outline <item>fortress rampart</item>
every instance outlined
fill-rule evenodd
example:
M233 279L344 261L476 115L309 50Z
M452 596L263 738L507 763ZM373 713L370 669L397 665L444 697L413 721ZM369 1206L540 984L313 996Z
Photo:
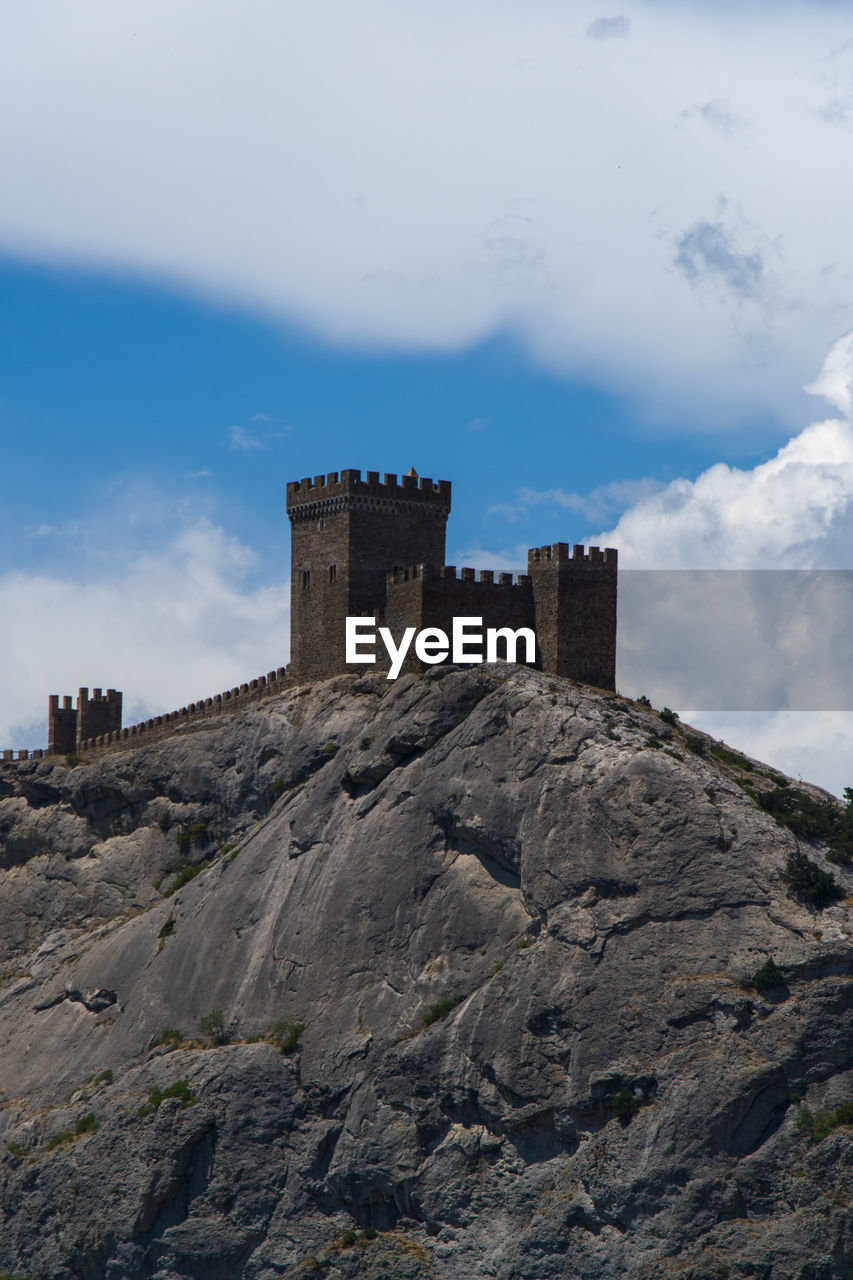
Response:
M532 629L537 637L535 667L609 689L615 689L617 550L558 543L529 549L527 573L516 574L445 565L445 527L451 504L451 482L418 476L413 469L398 481L397 474L347 469L287 483L286 507L291 529L291 663L241 685L133 726L122 727L122 693L80 688L75 708L69 696L50 695L48 750L1 752L2 762L98 752L154 740L177 730L241 708L290 686L349 672L364 674L365 666L346 663L345 626L347 617L372 618L399 634L407 627L434 627L450 634L454 616L480 617L484 629ZM419 671L423 667L411 650L402 670ZM371 670L382 671L381 660Z

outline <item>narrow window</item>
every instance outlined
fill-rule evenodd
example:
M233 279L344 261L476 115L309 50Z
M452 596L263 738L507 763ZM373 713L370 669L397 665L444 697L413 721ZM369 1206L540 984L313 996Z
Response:
M318 521L318 528L320 531L324 531L326 527L326 523L325 518L320 518Z
M328 570L329 576L329 580L330 584L336 582L336 565L330 565Z
M310 585L310 571L303 571L302 576L302 584L303 590L309 589Z

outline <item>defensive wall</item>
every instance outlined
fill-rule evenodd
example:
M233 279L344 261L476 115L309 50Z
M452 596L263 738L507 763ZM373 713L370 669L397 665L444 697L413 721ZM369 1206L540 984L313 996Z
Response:
M291 656L289 665L234 688L133 726L121 727L121 692L80 689L75 710L70 697L50 696L48 751L3 751L2 762L114 749L126 742L142 743L238 708L284 688L349 672L364 674L364 665L346 663L346 617L374 618L399 638L407 627L440 629L451 635L454 617L481 617L484 631L529 628L536 635L535 667L607 689L615 689L617 550L560 543L529 549L527 573L514 575L445 564L445 528L451 505L451 482L418 476L413 469L398 481L397 474L347 469L287 483L286 506L291 529ZM424 666L411 648L402 670L419 672ZM374 672L387 668L386 655L377 647Z
M65 751L58 747L34 750L4 750L0 758L4 763L46 758L62 754L88 754L120 749L127 743L136 746L160 739L187 725L195 725L215 717L239 711L249 705L281 691L290 683L286 668L282 667L228 690L190 704L172 712L162 714L130 726L120 727L78 741L72 751ZM49 717L55 709L61 714L71 708L72 699L66 696L60 708L58 695L51 695L49 702ZM49 741L56 736L51 734L49 723Z

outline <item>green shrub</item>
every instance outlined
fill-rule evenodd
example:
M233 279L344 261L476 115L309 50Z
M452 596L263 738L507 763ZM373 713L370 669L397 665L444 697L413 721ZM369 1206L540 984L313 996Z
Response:
M177 873L174 880L163 891L163 898L170 897L185 885L191 881L210 864L205 861L198 863L190 863L182 859L175 867ZM189 833L181 833L186 835Z
M218 1044L224 1043L226 1038L224 1027L224 1015L222 1011L217 1009L210 1012L199 1019L198 1028L200 1032Z
M80 757L73 753L68 753L65 757L65 762L68 767L76 767L80 762Z
M378 1234L378 1229L372 1226L367 1226L360 1234L365 1241L371 1241L377 1238Z
M183 852L188 851L191 845L191 837L189 831L183 830L176 834L176 842L179 849Z
M722 743L713 743L710 748L711 755L726 764L744 771L751 772L754 770L753 764L739 753L732 750L727 747Z
M839 818L835 804L829 800L819 800L791 786L774 788L770 791L754 793L758 804L781 824L787 827L799 836L810 841L829 840L838 830Z
M785 980L782 972L770 956L753 976L752 983L756 991L761 993L776 988L785 986Z
M438 1021L445 1020L453 1010L467 998L467 993L461 993L454 996L445 997L422 1014L423 1025L427 1027Z
M276 777L270 784L267 789L267 799L270 806L280 797L285 790L285 784L282 778Z
M305 1028L305 1024L296 1020L288 1018L276 1024L273 1030L272 1039L279 1044L282 1054L287 1055L293 1053L297 1049L301 1034Z
M168 807L161 813L158 824L161 831L167 834L170 829L172 824L172 818L171 811Z
M171 935L174 931L175 923L174 918L171 914L159 930L158 937L159 938L163 939Z
M832 1110L824 1109L814 1112L806 1107L801 1107L796 1120L797 1127L805 1131L812 1142L818 1143L837 1127L845 1127L853 1125L853 1100L847 1100Z
M651 707L651 703L649 699L646 695L640 695L636 700L637 704L641 705L645 707Z
M162 1102L168 1098L176 1098L180 1099L181 1110L195 1104L196 1097L191 1091L187 1080L183 1078L177 1080L170 1086L163 1090L156 1086L150 1087L148 1091L148 1101L138 1109L137 1114L140 1118L155 1113Z
M837 824L836 829L831 839L827 859L839 866L848 866L853 864L853 789L844 788L845 808L841 816L837 818Z
M520 951L529 948L532 944L530 937L524 936L516 942L515 947L516 951Z
M22 1157L27 1154L27 1148L13 1141L6 1142L6 1150L12 1155L16 1157Z
M78 1119L75 1125L74 1132L75 1136L80 1136L89 1133L95 1132L97 1128L97 1122L93 1111L89 1111Z
M182 1031L176 1028L164 1028L161 1032L159 1036L153 1040L148 1048L152 1048L162 1045L167 1045L175 1049L184 1039Z
M324 753L328 756L334 756L339 749L339 744L333 741L328 741L324 747Z
M627 1125L640 1108L640 1104L631 1091L627 1087L620 1090L614 1097L611 1105L613 1113L623 1125Z
M73 1141L74 1134L69 1130L63 1130L51 1138L47 1144L47 1150L50 1151Z
M781 873L781 879L793 896L797 897L819 910L825 908L844 896L843 891L831 875L801 853L789 855L785 868Z
M360 750L365 751L372 745L373 739L372 737L363 737L360 742Z
M114 1076L113 1069L108 1068L94 1077L93 1084L95 1085L112 1083Z
M668 707L665 707L658 713L661 720L670 726L675 725L678 719L678 715Z
M198 821L191 824L188 830L189 837L192 843L199 846L206 844L210 840L209 830L206 823Z
M704 757L706 752L707 743L705 739L695 734L687 733L684 740L687 747L690 751L698 756Z
M339 1238L340 1245L345 1248L355 1246L357 1239L357 1234L355 1230L351 1229L348 1229L343 1232Z

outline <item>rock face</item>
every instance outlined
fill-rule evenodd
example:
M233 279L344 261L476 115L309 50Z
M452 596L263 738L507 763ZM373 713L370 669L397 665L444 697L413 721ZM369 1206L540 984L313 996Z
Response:
M0 1180L0 1269L39 1280L232 1280L287 1276L447 1278L761 1277L765 1280L841 1280L853 1268L851 1130L839 1122L826 1136L803 1118L853 1099L853 919L846 901L817 912L790 897L779 875L798 842L741 785L767 777L756 765L747 774L638 704L522 668L498 665L399 679L339 677L144 748L71 767L45 759L0 770ZM761 993L748 980L771 955L785 982Z

